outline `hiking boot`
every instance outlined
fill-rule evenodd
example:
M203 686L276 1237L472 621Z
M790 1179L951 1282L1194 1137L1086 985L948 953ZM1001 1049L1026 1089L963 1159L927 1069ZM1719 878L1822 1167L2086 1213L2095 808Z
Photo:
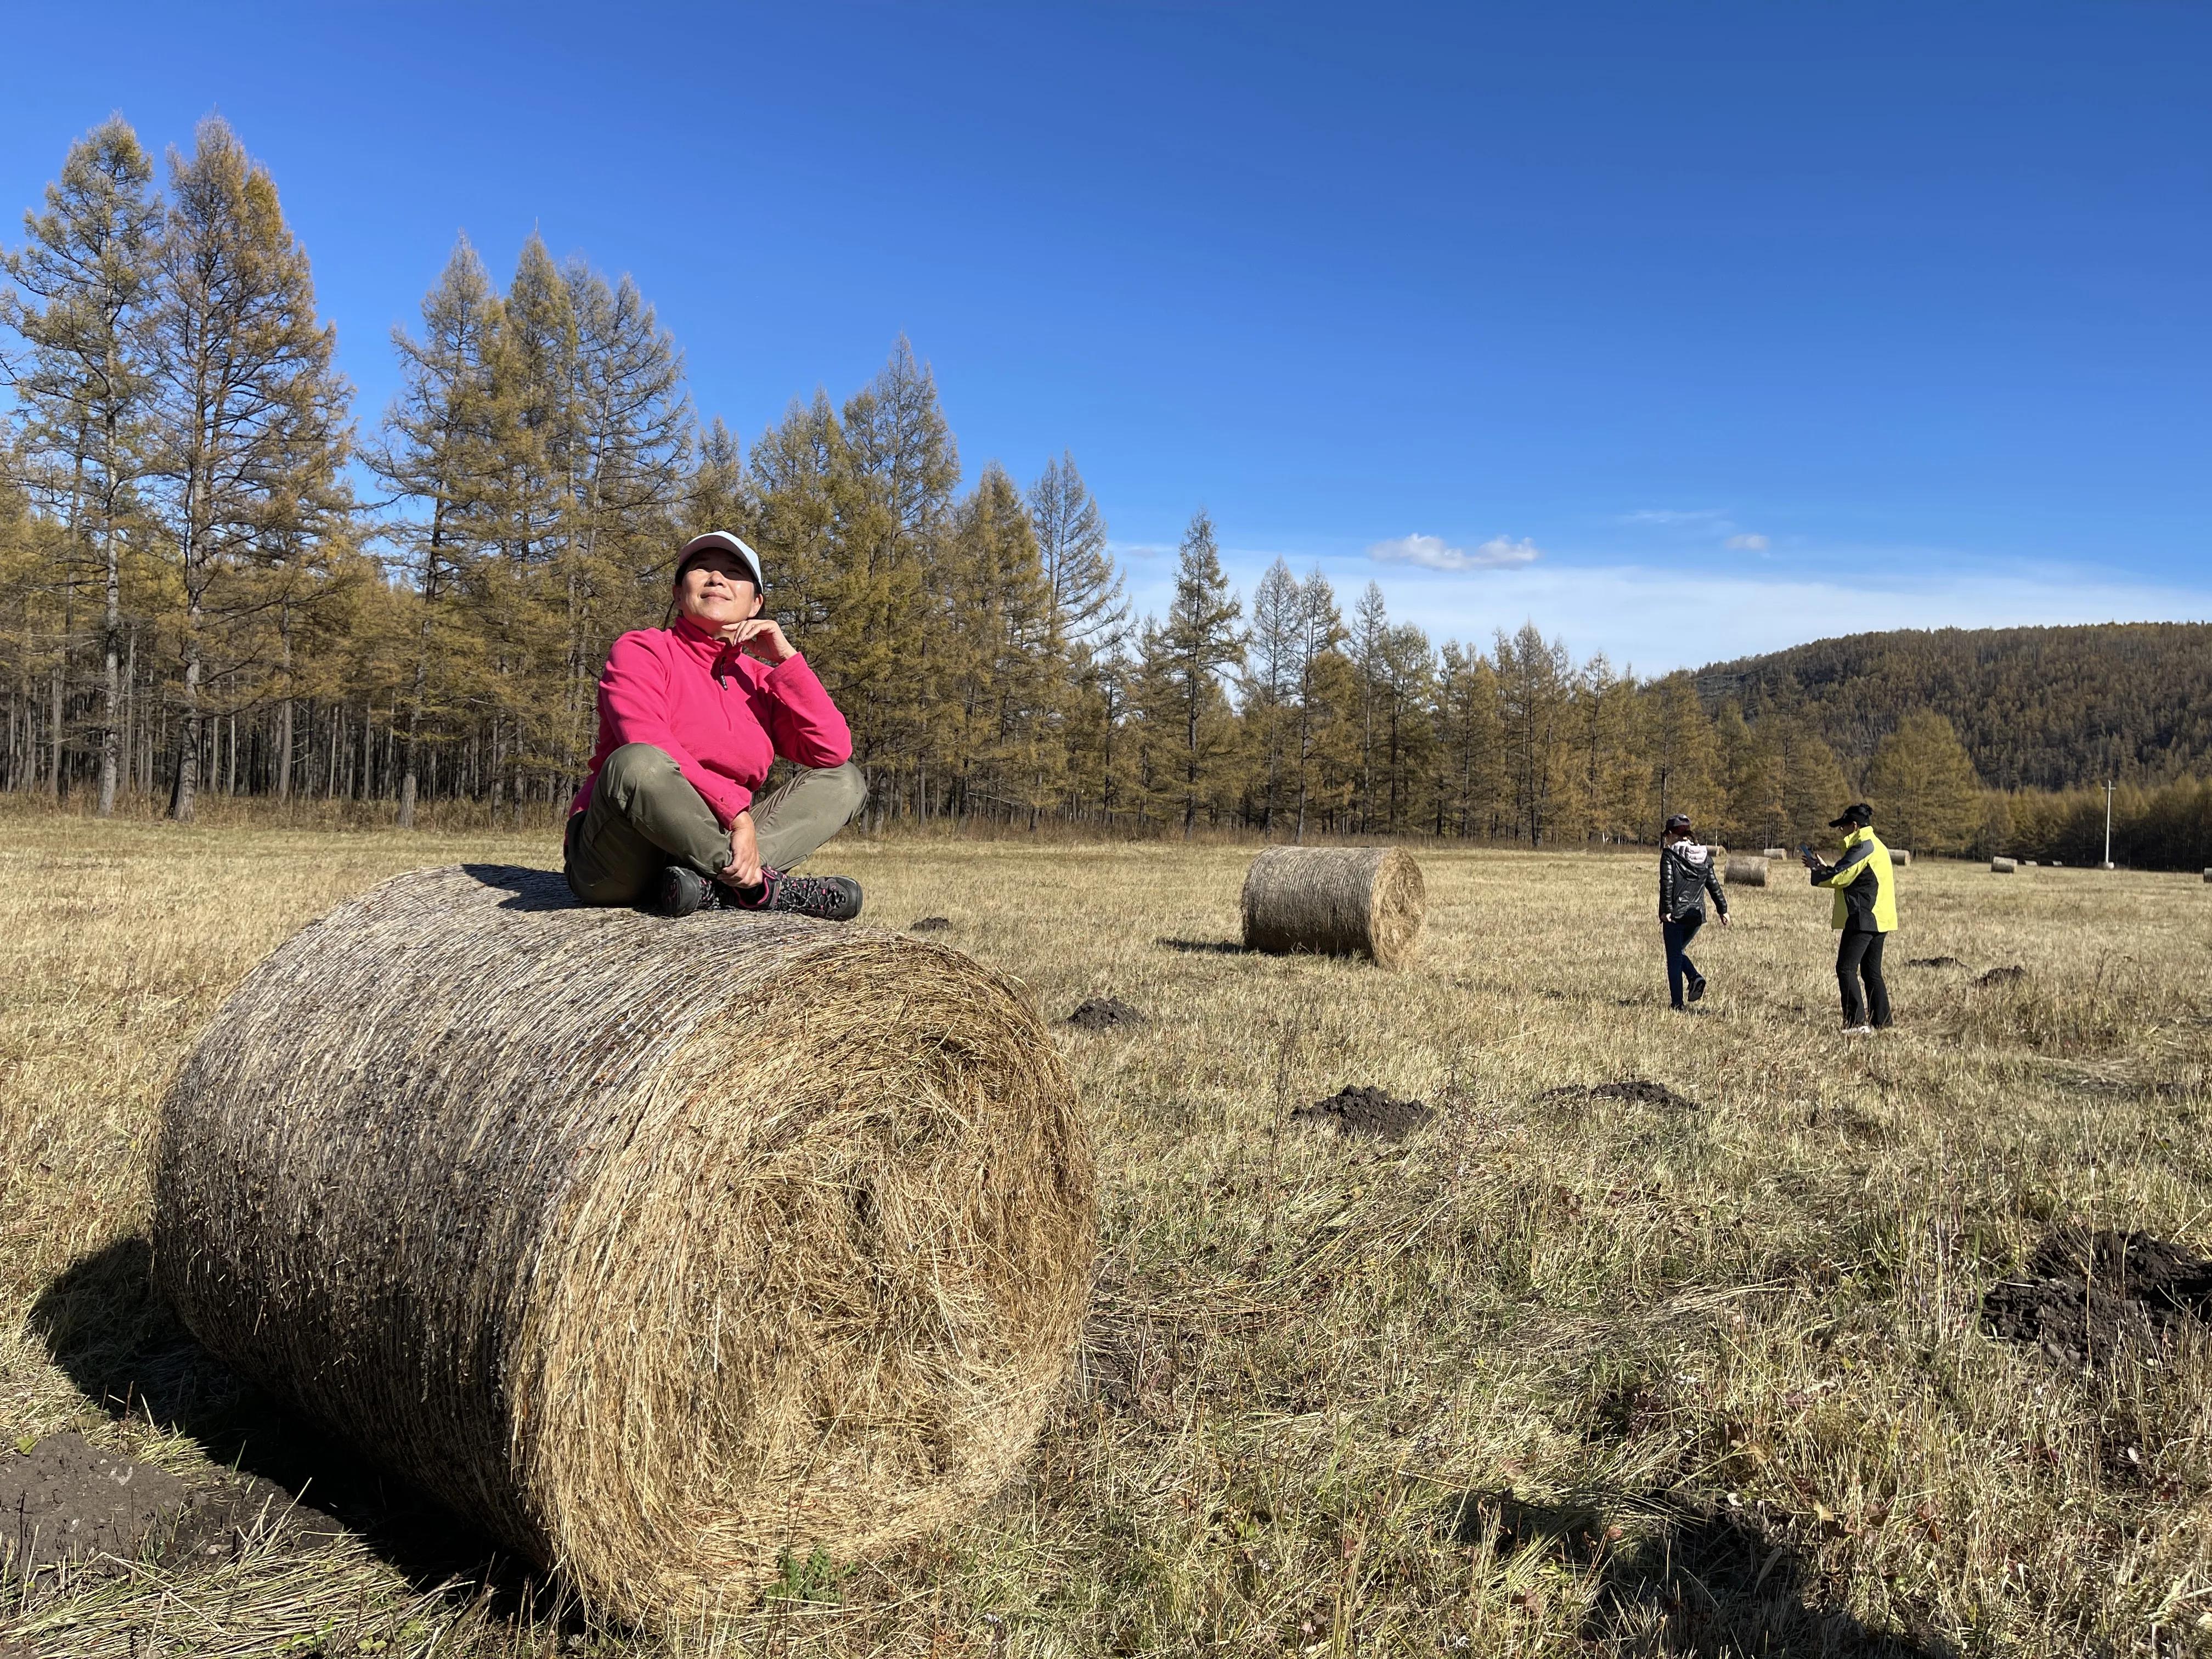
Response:
M672 865L665 867L648 908L654 914L671 918L683 918L704 908L720 908L724 902L719 884L701 876L686 866Z
M796 876L763 870L764 895L761 902L750 908L806 916L824 921L846 921L856 919L862 910L863 896L860 884L851 878Z
M862 891L859 882L848 878L793 876L764 867L759 883L746 889L720 888L720 902L737 909L799 915L825 921L844 921L857 918L862 908Z
M1842 1034L1847 1037L1874 1035L1874 1029L1869 1024L1844 1028Z
M1686 989L1686 1000L1690 1003L1695 1003L1702 999L1706 991L1707 981L1701 976L1691 981Z

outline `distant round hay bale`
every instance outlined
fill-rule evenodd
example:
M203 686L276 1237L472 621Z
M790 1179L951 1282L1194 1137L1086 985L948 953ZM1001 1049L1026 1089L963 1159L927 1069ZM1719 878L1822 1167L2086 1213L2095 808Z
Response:
M2015 873L2017 866L2016 860L2008 857L1993 857L1990 861L1990 869L1992 873Z
M1770 860L1767 857L1742 854L1729 858L1724 870L1723 878L1726 884L1763 887L1768 884Z
M1770 847L1764 849L1761 855L1771 861L1778 861L1784 860L1789 856L1786 849L1777 847Z
M1911 865L1913 854L1910 850L1892 848L1889 852L1893 866L1906 866Z
M2208 884L2212 884L2212 867L2207 867L2203 872L2203 881Z
M1410 960L1425 919L1425 886L1417 861L1401 848L1274 847L1262 851L1249 866L1241 895L1243 941L1248 949L1273 952L1307 951L1334 955L1365 954L1383 968L1397 969Z
M165 1101L155 1172L154 1249L159 1280L207 1347L543 1565L562 1565L588 1597L629 1618L690 1619L747 1604L787 1553L847 1560L922 1534L990 1493L1023 1456L1064 1377L1088 1298L1097 1224L1092 1168L1071 1086L1048 1036L1014 984L954 950L908 937L780 916L663 918L574 906L556 874L466 866L400 876L305 928L253 971L214 1019Z

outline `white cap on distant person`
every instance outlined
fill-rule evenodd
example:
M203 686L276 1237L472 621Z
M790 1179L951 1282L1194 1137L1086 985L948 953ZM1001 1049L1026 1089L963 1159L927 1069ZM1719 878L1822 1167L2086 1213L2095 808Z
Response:
M674 574L678 580L694 561L707 553L720 551L736 558L749 569L756 592L765 593L764 573L760 557L745 542L732 533L717 530L701 534L685 544L680 551Z

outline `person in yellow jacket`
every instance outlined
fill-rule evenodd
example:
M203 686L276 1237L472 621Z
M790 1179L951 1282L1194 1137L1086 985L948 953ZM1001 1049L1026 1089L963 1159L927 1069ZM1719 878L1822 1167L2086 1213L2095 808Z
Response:
M1827 865L1808 847L1801 849L1813 885L1834 890L1831 925L1840 933L1836 966L1846 1036L1865 1035L1892 1024L1891 1008L1882 973L1883 943L1897 925L1893 866L1889 851L1872 829L1872 806L1863 802L1850 805L1828 827L1848 830L1837 863Z

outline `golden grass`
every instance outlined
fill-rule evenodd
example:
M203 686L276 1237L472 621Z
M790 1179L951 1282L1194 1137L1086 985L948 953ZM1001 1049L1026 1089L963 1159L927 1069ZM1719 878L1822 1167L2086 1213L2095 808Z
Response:
M1890 975L1900 1027L1872 1042L1838 1036L1826 896L1790 881L1744 892L1695 951L1714 986L1702 1019L1666 1011L1650 859L1423 851L1429 921L1411 969L1236 950L1246 849L892 843L835 848L818 861L867 882L873 921L949 915L948 942L1028 982L1050 1020L1085 996L1120 995L1152 1023L1060 1041L1097 1141L1104 1251L1079 1378L1012 1485L951 1534L872 1562L794 1561L761 1612L653 1640L554 1610L551 1593L385 1532L243 1546L224 1577L157 1564L0 1590L0 1637L33 1629L40 1653L299 1650L310 1628L327 1652L1173 1653L2148 1652L2212 1652L2212 1343L2187 1338L2159 1361L2075 1376L1982 1334L1977 1299L2058 1224L2139 1226L2212 1254L2212 894L2194 878L2067 870L1998 883L1982 867L1923 861L1902 878ZM298 923L390 872L459 860L546 861L546 838L193 830L15 817L0 864L0 1139L20 1151L0 1174L0 1419L15 1436L70 1425L190 1476L288 1432L165 1323L125 1243L145 1228L151 1112L164 1079L228 987ZM1288 1111L1353 1082L1441 1107L1432 1127L1392 1147L1288 1127ZM1640 1076L1703 1106L1671 1112L1564 1087ZM290 1440L283 1479L333 1478L314 1443Z

